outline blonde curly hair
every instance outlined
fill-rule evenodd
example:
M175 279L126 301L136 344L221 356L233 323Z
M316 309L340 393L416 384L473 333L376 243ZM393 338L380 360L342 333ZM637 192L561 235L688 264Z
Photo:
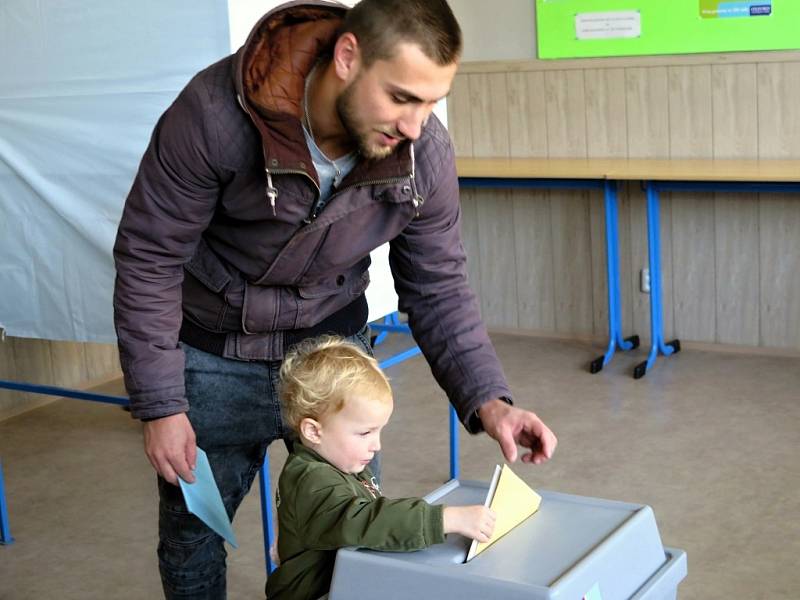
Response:
M298 432L300 423L304 418L319 419L327 414L335 413L341 410L348 395L356 392L379 402L388 402L392 400L391 388L388 380L379 367L377 361L356 346L337 336L323 336L304 341L293 348L284 359L280 372L280 395L284 421L293 431Z

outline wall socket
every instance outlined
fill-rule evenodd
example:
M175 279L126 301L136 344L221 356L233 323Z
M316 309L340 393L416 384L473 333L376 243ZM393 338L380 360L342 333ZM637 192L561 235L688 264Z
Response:
M642 293L650 293L651 289L650 280L650 273L649 268L644 268L640 270L640 289Z

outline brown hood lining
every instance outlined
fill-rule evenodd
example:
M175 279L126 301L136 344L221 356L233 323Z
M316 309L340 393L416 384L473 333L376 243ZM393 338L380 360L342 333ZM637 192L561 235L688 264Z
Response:
M335 7L314 7L301 5L278 12L261 23L258 29L251 34L251 39L244 51L242 72L244 89L247 101L261 110L283 112L301 118L301 105L305 77L319 56L332 49L337 31L341 25L345 11Z

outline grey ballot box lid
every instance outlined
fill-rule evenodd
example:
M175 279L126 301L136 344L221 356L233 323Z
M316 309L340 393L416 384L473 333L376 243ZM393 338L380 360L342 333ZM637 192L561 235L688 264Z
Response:
M677 585L686 576L686 556L683 551L663 547L652 509L648 506L544 491L539 491L543 500L537 512L468 563L464 563L470 541L460 535L449 534L445 543L417 552L401 553L345 548L338 551L330 593L330 600L393 599L523 600L581 600L596 584L603 600L667 600L677 598ZM460 505L483 504L489 483L452 480L424 498L432 504Z

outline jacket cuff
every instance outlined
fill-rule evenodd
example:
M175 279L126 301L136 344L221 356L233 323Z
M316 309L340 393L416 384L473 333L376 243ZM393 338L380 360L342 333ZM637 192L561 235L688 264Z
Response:
M478 411L481 406L490 401L495 399L499 399L513 406L513 400L509 395L503 394L499 394L485 399L481 401L469 412L462 419L463 424L469 433L474 434L480 433L484 431L483 425L480 419Z
M175 414L187 412L189 408L188 402L185 397L183 387L177 387L151 392L135 393L130 395L130 401L131 417L144 421L157 419Z
M429 545L441 543L445 542L443 515L444 505L429 505L430 510L426 511L425 538Z

